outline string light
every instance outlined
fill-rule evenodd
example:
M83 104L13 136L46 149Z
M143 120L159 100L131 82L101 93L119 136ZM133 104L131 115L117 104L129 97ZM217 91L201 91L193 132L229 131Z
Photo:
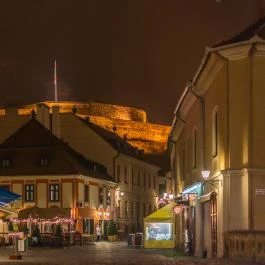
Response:
M20 219L16 218L10 218L10 221L14 223L34 223L53 224L71 224L73 225L75 223L73 219L69 218L56 217L53 219L34 218L33 218L29 217L29 218Z

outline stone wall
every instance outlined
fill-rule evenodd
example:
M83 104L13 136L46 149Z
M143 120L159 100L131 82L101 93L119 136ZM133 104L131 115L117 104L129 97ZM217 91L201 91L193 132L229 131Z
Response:
M265 231L252 231L254 232L246 231L236 231L230 232L225 234L225 256L230 259L234 259L254 262L258 262L265 263Z
M60 113L68 112L72 112L74 106L76 109L77 113L81 115L85 115L90 116L88 115L104 117L113 119L128 120L142 122L147 122L147 116L145 111L140 109L126 106L122 106L102 103L90 102L84 103L71 101L59 102L49 101L45 101L37 104L44 104L50 108L53 106L60 106ZM21 107L21 112L23 108L24 114L28 114L32 109L36 109L36 104L32 104Z

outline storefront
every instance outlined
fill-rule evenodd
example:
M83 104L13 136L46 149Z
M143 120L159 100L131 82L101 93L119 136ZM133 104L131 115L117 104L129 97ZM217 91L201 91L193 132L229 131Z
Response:
M182 243L181 246L185 252L190 255L194 255L196 246L196 229L196 220L199 209L197 208L199 207L198 200L203 190L203 185L200 181L192 185L185 188L180 195L176 199L176 205L173 211L178 215L180 215L179 220L181 224L181 228L180 232L184 235L179 239ZM198 226L198 221L197 224Z
M174 205L175 207L175 202L172 202L148 216L144 219L144 248L175 248L175 215L173 211Z

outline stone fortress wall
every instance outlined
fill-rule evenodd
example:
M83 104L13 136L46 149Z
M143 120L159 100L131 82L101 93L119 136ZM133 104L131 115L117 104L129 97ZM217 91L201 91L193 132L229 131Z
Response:
M18 113L20 115L29 115L33 109L37 112L37 104L42 104L48 107L51 113L53 106L60 106L60 113L73 112L81 118L85 119L89 119L89 121L115 133L126 140L132 145L148 154L162 154L166 149L170 126L161 125L147 122L147 113L143 110L126 106L121 106L109 104L91 102L85 103L68 101L64 102L45 101L40 103L28 105L19 108ZM3 110L1 115L4 115Z

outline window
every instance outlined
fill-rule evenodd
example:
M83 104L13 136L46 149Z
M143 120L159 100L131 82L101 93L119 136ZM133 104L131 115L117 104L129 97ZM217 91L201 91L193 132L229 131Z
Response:
M187 140L187 166L188 170L190 170L191 164L191 144L190 137L188 137Z
M2 167L10 167L10 160L8 159L3 159L1 162Z
M48 162L48 158L41 158L40 161L40 166L44 166L42 167L48 166L49 160Z
M148 184L149 190L151 187L151 176L152 175L148 174Z
M116 181L119 182L120 182L120 165L117 165L116 170Z
M194 170L197 166L197 160L196 162L197 158L196 156L197 150L197 131L198 130L194 129L193 134L193 138L192 153L193 168Z
M34 184L30 184L28 185L29 184L25 185L25 201L28 202L33 202L34 200Z
M120 218L121 209L120 211L121 207L121 202L119 199L118 204L118 205L116 209L117 213L117 218Z
M126 220L128 217L128 204L126 200L124 203L125 212L125 216L124 216Z
M134 203L132 200L131 205L131 219L134 220Z
M171 223L147 223L145 233L145 239L148 240L173 240L173 224Z
M84 185L84 202L89 202L89 185Z
M156 176L153 176L153 189L156 189Z
M212 131L212 156L214 157L218 155L218 113L216 112L215 111L213 116Z
M146 211L146 206L144 202L143 204L143 217L145 217Z
M132 173L131 177L132 181L132 185L136 184L134 182L134 176L135 178L134 173L134 169L132 167Z
M106 203L107 207L110 206L111 206L111 190L107 189L106 190Z
M181 176L183 180L185 177L185 151L183 148L182 152L182 156L181 163L182 161L181 166Z
M59 184L50 184L50 201L59 201Z
M104 196L103 191L103 187L99 187L98 190L98 201L100 206L99 207L101 206L102 208L103 202L103 198Z
M128 183L127 174L127 168L125 165L124 170L124 183Z

